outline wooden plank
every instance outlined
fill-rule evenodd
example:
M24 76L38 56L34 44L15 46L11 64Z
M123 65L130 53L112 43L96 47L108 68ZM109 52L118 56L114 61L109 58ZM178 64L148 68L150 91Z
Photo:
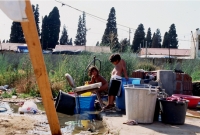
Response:
M46 68L42 52L42 50L39 38L37 31L34 17L30 0L25 0L26 4L26 14L29 21L27 22L21 22L21 24L25 37L26 42L28 47L30 57L34 71L39 88L39 89L42 99L50 127L52 135L61 135L60 126L57 115L54 105L54 102L50 87L50 85Z

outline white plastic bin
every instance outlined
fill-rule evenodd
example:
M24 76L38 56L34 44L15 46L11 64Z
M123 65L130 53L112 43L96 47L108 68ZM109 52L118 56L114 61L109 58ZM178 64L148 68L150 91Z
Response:
M157 88L156 90L154 86L152 89L151 85L126 85L128 86L124 86L125 90L125 95L126 111L126 115L128 120L135 120L139 123L152 123L153 121L155 109L156 102L157 96Z

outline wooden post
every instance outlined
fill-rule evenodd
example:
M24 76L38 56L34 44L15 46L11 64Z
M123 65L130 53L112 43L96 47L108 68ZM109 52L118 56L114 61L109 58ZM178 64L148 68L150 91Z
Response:
M50 127L52 135L61 135L60 126L55 108L54 104L54 100L51 92L50 85L43 56L40 42L36 27L35 21L34 17L30 0L25 0L26 4L26 13L28 20L28 22L21 22L21 24L25 37L26 42L28 47L30 57L34 71L39 88L40 93L42 97L42 102L43 102L46 113Z

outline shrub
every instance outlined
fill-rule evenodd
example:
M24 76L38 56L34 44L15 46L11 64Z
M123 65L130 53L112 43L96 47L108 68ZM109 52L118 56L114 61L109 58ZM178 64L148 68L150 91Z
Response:
M136 69L142 69L148 71L153 71L157 70L157 67L151 63L149 62L141 62L143 63L139 63L136 67Z

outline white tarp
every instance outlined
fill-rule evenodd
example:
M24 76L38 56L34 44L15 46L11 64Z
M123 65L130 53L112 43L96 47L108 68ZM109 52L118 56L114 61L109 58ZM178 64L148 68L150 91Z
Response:
M28 21L25 11L25 9L26 5L25 0L0 0L0 9L12 20L17 22Z

